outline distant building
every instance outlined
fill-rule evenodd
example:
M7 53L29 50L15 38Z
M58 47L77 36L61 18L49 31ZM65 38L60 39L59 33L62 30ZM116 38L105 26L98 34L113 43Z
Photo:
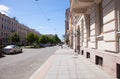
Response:
M21 24L15 19L17 18L11 18L5 15L0 13L0 44L7 45L5 44L9 44L12 42L9 41L9 37L14 33L18 33L18 35L19 35L21 40L20 43L23 43L25 40L27 34L31 32L33 32L39 35L41 34L35 30L32 29L28 27L23 24Z
M68 8L67 10L66 8L65 18L66 16L65 25L65 38L68 38L69 30L69 18L70 8Z
M69 27L69 33L70 45L75 51L80 53L82 55L87 58L91 61L97 65L101 66L100 67L111 75L115 77L120 78L120 0L70 0L70 8Z

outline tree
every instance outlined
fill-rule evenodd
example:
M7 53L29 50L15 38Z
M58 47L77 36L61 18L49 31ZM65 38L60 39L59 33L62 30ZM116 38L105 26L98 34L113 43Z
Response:
M11 42L16 44L16 43L20 42L20 38L18 34L16 33L14 33L10 38L10 40Z
M41 37L40 35L39 42L40 43L41 43L45 44L49 42L49 40L48 36L44 35L42 35Z
M34 34L35 39L35 43L39 43L39 36L36 34Z
M40 35L39 42L40 43L45 44L49 44L53 45L61 42L61 41L58 37L57 35L52 36L42 35L41 37Z
M38 41L38 36L35 34L31 32L32 33L30 33L26 36L26 40L30 43L28 44L32 44Z
M61 41L57 35L56 35L52 38L55 39L56 43L57 45L57 43L61 43Z

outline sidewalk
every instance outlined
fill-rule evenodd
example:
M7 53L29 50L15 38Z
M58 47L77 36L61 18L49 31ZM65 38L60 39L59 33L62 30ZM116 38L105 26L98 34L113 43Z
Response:
M80 55L75 55L73 50L66 47L65 46L62 50L60 47L60 49L56 51L56 53L52 56L37 70L29 79L115 79L117 78L113 78L108 74L101 69L96 65L89 61L85 58Z

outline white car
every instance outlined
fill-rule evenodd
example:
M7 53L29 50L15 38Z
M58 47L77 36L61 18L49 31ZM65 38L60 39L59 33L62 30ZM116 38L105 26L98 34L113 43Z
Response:
M22 52L22 48L18 47L20 46L14 45L7 45L7 46L3 48L3 52L7 54L13 53L17 53Z

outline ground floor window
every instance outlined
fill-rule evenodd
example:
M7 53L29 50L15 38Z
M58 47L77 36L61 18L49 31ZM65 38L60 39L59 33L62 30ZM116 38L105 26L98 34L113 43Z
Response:
M102 66L103 64L103 58L99 56L96 55L95 57L95 61L96 65L98 65Z
M90 58L90 53L88 51L86 54L86 58Z
M117 78L120 78L120 64L117 63Z
M85 54L84 53L84 51L82 49L81 55Z

